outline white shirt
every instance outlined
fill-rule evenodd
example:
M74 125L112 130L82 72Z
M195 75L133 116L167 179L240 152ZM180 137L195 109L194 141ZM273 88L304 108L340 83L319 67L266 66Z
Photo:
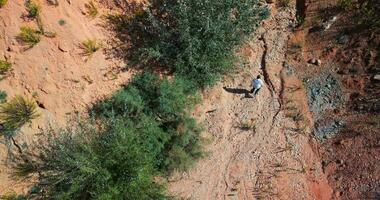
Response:
M252 87L256 89L258 89L262 87L264 83L263 82L261 79L255 79L253 80L252 81Z

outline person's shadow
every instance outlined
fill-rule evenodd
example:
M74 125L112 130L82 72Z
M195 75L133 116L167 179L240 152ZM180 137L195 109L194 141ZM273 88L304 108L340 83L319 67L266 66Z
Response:
M248 89L233 88L223 87L223 89L227 92L235 94L243 94L245 95L244 98L252 98L254 97L250 95L250 91L246 90Z

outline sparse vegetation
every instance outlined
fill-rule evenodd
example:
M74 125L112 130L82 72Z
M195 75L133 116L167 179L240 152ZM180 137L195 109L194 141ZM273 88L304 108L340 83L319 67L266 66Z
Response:
M27 163L20 163L19 174L26 175L32 172L39 171L39 184L36 185L42 189L44 197L55 199L71 198L76 199L165 199L164 185L154 179L161 174L168 174L175 169L180 170L187 169L202 153L200 146L200 129L194 119L190 117L188 112L196 102L196 98L186 86L186 82L177 79L173 80L161 79L157 75L147 74L136 76L129 85L115 94L111 99L105 100L97 104L91 113L96 119L97 125L90 121L84 121L58 132L52 130L46 133L47 141L39 142L40 155L30 160L37 161L31 165Z
M30 121L38 116L36 112L36 104L32 101L21 96L16 96L10 100L6 103L0 104L0 124L2 124L4 132L1 134L9 134L6 132L12 132L20 128L27 123L32 122Z
M1 90L0 91L0 104L5 102L7 97L7 93L5 91Z
M101 45L96 41L98 40L93 40L90 39L83 41L80 46L83 50L83 55L88 56L92 55L94 53L100 49L101 47Z
M249 119L251 120L244 120L240 122L240 129L248 131L246 130L254 130L256 129L256 125L254 121L254 119Z
M4 60L0 60L0 75L4 75L12 69L12 67L11 63L8 62Z
M8 191L1 195L0 198L2 200L26 200L26 197L22 195L17 195L17 193L15 191L11 190L9 191Z
M66 21L64 19L60 19L58 22L58 24L62 26L66 24Z
M201 145L203 140L200 136L202 129L191 115L191 111L198 100L196 89L212 85L224 73L231 69L235 61L234 48L243 41L268 14L268 9L259 7L257 0L230 1L210 0L160 1L152 0L147 10L140 9L133 18L124 18L123 28L130 28L132 44L136 51L136 64L142 64L153 67L158 66L168 66L175 76L169 79L149 73L135 76L129 84L109 98L97 103L90 111L91 120L79 122L63 130L47 132L43 142L39 142L40 153L27 161L20 164L20 174L25 176L36 171L38 178L37 186L41 189L39 195L49 199L167 199L165 187L159 176L167 176L173 172L186 170L199 158L203 156ZM91 55L101 48L97 40L86 40L80 44L84 55ZM94 2L90 2L87 7L91 17L98 14ZM254 128L250 123L249 128Z
M29 45L29 46L33 46L40 42L40 32L32 28L28 27L21 27L20 30L20 32L17 38L23 42Z
M29 0L26 2L26 6L28 13L28 17L33 18L38 18L40 14L41 8L39 4L36 0Z
M95 18L98 14L98 10L96 6L93 1L88 2L90 3L85 4L85 6L87 10L88 15L93 18Z
M8 1L9 0L0 0L0 8L4 6Z

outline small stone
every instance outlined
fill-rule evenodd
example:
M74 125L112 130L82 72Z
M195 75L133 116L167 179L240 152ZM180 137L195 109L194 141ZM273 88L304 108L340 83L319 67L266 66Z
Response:
M347 35L343 35L338 38L338 43L344 45L342 44L346 44L349 40L349 37Z
M308 63L313 64L315 64L317 62L315 58L311 59L308 61Z
M62 51L63 52L68 52L69 50L69 49L68 45L64 42L60 42L58 45L58 49Z
M379 81L380 81L380 74L378 74L374 76L373 79Z
M316 63L313 64L316 64L318 66L320 66L322 63L320 59L318 59L317 58Z
M336 163L341 165L342 163L343 165L344 161L340 159L336 161Z

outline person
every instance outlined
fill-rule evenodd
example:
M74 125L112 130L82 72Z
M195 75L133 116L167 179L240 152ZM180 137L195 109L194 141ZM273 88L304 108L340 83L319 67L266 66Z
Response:
M259 75L255 78L257 79L253 79L252 82L252 90L249 92L251 93L255 94L253 95L255 96L261 88L263 85L264 84L262 80L261 81L261 76Z

